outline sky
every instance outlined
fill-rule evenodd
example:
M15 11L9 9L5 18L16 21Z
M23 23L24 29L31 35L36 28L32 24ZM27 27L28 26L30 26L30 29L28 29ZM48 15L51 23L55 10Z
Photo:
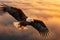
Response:
M13 6L13 7L19 8L19 9L22 9L23 11L28 17L32 17L33 19L42 20L47 25L48 28L51 31L49 37L47 38L47 40L49 39L49 40L53 40L54 39L54 40L60 40L59 36L60 37L60 32L59 31L60 31L60 0L0 0L0 3L4 3L10 6ZM34 39L34 40L39 40L43 38L39 36L39 33L31 27L30 28L28 26L29 30L27 30L26 31L25 30L22 32L22 31L18 31L17 29L15 29L15 27L13 26L13 24L12 24L14 21L16 21L12 16L7 13L3 13L2 11L0 11L0 27L1 27L0 30L1 30L1 33L0 34L2 34L2 39L3 37L5 38L2 33L5 33L5 36L8 37L9 36L8 40L10 38L10 34L12 39L12 36L16 36L18 34L19 36L16 37L16 39L18 39L19 40L19 37L20 37L21 40L24 40L23 38L24 38L24 36L27 36L25 37L25 40L27 40L27 37L28 37L28 40L33 40ZM32 30L34 30L34 31L30 31L30 28L32 28ZM8 34L8 36L6 36L6 34ZM16 34L17 31L18 33ZM8 32L7 30L9 30ZM12 32L10 32L11 30ZM26 33L25 35L24 33ZM36 35L37 33L38 35ZM34 33L34 32L36 32ZM19 33L21 33L19 34ZM15 34L13 35L13 34ZM27 34L29 34L27 35ZM30 35L32 35L30 36ZM35 37L35 36L37 36ZM0 8L1 9L1 8ZM29 37L28 37L29 36ZM15 38L15 37L14 37ZM39 37L40 37L40 38Z

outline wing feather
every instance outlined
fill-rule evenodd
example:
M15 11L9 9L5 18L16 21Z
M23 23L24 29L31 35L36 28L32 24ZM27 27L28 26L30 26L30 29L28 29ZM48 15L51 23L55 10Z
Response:
M3 8L2 6L4 12L7 12L17 20L19 21L26 20L27 16L24 14L22 10L15 7L13 7L3 4Z

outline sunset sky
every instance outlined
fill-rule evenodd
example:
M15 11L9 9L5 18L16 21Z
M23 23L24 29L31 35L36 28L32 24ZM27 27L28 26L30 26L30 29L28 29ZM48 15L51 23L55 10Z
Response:
M54 18L55 19L55 18L58 18L59 19L60 18L60 3L59 3L60 2L59 0L10 0L8 1L8 0L1 0L0 2L2 2L2 3L6 3L7 5L10 5L22 9L27 16L32 17L34 18L34 16L40 19L40 18L49 19L49 18ZM8 4L7 3L8 3ZM31 15L32 15L32 16Z
M57 33L55 35L57 35L58 38L58 34L60 35L59 33L60 33L59 31L60 31L60 0L0 0L0 3L4 3L10 6L12 6L23 10L23 11L28 17L32 17L33 19L42 20L48 26L49 29L54 31L55 32ZM10 15L8 13L4 13L0 11L0 14L2 13L3 15L0 15L0 24L2 28L3 25L9 25L15 21L17 21ZM58 39L56 38L56 40L60 40L59 38ZM54 30L53 29L54 29ZM60 37L60 36L59 37Z

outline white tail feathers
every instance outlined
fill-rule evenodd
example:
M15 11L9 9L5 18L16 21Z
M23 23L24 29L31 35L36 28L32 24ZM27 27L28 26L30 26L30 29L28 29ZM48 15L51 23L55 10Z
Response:
M20 26L20 24L19 26L20 22L13 22L13 25L17 28L21 27Z
M13 22L13 25L19 30L25 30L29 28L22 26L21 28L20 23L21 22Z

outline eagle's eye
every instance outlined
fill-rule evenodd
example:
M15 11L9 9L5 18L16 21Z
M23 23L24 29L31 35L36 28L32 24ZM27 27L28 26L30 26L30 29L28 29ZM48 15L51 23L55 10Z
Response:
M26 20L27 22L31 22L34 21L32 18L28 17Z

